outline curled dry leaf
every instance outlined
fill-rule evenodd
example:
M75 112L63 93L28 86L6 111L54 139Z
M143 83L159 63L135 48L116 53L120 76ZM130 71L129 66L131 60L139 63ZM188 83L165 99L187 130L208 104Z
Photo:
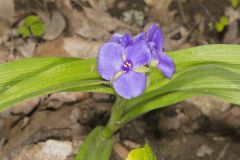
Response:
M85 58L96 57L98 53L98 48L99 50L100 45L102 45L102 42L100 41L88 41L84 39L77 37L71 37L67 38L64 38L64 50L72 57Z
M66 27L66 22L63 16L60 12L56 11L55 10L52 14L51 18L49 17L50 18L46 21L48 21L45 26L45 30L46 30L43 36L44 39L49 40L53 40L60 36L60 35L64 30Z
M65 0L63 1L57 1L58 5L63 12L64 16L66 16L68 20L69 30L70 31L74 34L74 33L82 37L87 39L98 40L104 40L108 39L111 35L111 32L116 32L114 31L123 32L129 32L136 33L138 30L138 28L127 25L124 23L112 17L107 13L99 10L96 10L82 6L83 7L83 11L78 11L72 7L71 3L69 1Z
M100 26L110 32L111 31L116 31L125 33L126 32L130 32L134 33L138 31L139 29L135 27L130 26L115 18L110 16L108 13L99 11L89 8L84 8L84 11L88 19L92 21ZM96 18L97 17L99 18Z
M142 146L140 144L130 140L125 140L124 139L123 144L129 148L134 149L139 148Z
M85 12L80 12L73 8L70 2L71 1L65 0L61 1L58 1L56 2L57 4L63 12L64 16L68 19L68 31L73 34L76 34L88 39L97 39L97 40L106 38L110 36L110 34L104 29L99 26L88 19L84 13ZM97 17L99 17L98 15Z

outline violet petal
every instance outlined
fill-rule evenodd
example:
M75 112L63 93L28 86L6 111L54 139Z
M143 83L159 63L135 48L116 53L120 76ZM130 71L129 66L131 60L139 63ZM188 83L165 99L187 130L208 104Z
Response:
M164 75L165 76L170 79L174 73L175 71L175 65L173 59L166 54L162 53L160 54L159 55L159 62L158 67Z
M154 46L156 50L161 51L163 51L163 44L164 46L163 39L163 34L159 27L155 24L152 24L149 28L147 34L147 41L150 42L154 42L155 44L155 46Z
M117 79L113 82L113 86L116 92L121 96L127 99L132 99L130 98L136 97L143 93L146 87L146 75L143 73L139 73L129 70L131 71L129 71L122 75Z
M122 59L124 52L124 48L119 44L111 42L107 42L109 43L105 43L99 50L98 59L98 71L102 78L108 80L112 80L114 76L117 72L121 70L121 67L123 63Z
M133 38L133 41L134 43L138 42L142 40L146 40L146 34L148 33L144 32L142 32L140 33Z
M123 34L115 33L112 37L109 42L115 42L120 44L124 47L126 47L131 44L132 44L132 39L131 35L126 33L127 34Z
M127 60L132 62L133 66L133 68L136 68L140 66L145 65L150 61L150 57L151 57L149 48L147 46L146 42L142 40L143 41L140 41L134 44L129 46L125 49L126 53L126 58Z
M151 54L151 59L154 60L158 60L158 56L159 58L157 50L155 48L155 43L153 42L147 42L147 45L150 50Z

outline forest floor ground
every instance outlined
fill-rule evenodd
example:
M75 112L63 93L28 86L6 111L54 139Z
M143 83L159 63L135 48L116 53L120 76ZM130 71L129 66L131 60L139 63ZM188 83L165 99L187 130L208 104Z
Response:
M153 22L158 23L164 33L164 51L170 51L200 45L219 43L240 44L240 23L240 7L235 9L231 5L230 0L106 0L100 1L96 0L0 0L0 64L26 57L44 57L53 56L87 58L96 56L99 46L109 39L113 33L130 33L134 35L143 30ZM202 96L193 98L177 104L153 111L142 116L123 127L117 134L111 160L124 160L129 150L143 146L146 141L152 146L159 160L240 160L240 107L209 96ZM20 104L0 114L0 160L72 160L80 145L94 126L106 124L110 114L111 107L115 98L111 95L95 93L67 93L63 92L35 98ZM39 16L44 22L46 31L42 37L38 38L33 37L23 38L18 32L18 27L22 24L24 17L35 14ZM223 16L228 16L229 23L220 33L215 29L215 25Z

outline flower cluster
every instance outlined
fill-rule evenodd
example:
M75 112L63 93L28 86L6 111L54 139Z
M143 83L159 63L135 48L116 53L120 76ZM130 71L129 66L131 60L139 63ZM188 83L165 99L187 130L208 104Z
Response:
M113 82L113 87L118 94L126 99L130 99L138 96L143 93L146 87L146 82L147 80L144 68L151 62L157 62L159 70L163 73L163 75L170 79L175 71L175 65L173 59L163 52L163 35L160 29L156 24L152 24L145 33L143 32L134 37L128 34L114 34L110 40L106 43L99 49L98 60L98 71L100 75L103 79L108 80Z

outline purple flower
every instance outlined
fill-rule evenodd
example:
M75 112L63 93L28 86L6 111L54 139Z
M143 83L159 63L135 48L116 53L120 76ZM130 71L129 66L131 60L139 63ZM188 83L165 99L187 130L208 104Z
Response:
M98 71L102 78L108 80L113 81L113 86L116 92L121 96L128 99L139 96L142 92L143 93L146 87L146 77L145 73L140 73L135 70L149 63L150 59L150 52L145 41L141 40L133 44L130 36L126 34L124 35L114 35L110 41L106 43L99 49L98 60Z
M158 67L161 72L168 78L170 79L174 73L175 71L175 65L173 59L163 52L163 35L160 29L156 24L152 24L149 28L147 32L143 32L134 37L134 43L139 42L137 41L145 40L151 52L151 60L159 62L158 63Z
M129 45L133 44L132 38L131 35L126 33L127 34L123 34L115 33L111 38L109 42L115 42L121 44L124 48L128 46Z

